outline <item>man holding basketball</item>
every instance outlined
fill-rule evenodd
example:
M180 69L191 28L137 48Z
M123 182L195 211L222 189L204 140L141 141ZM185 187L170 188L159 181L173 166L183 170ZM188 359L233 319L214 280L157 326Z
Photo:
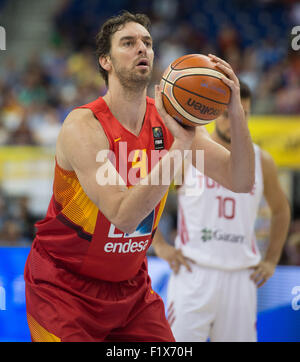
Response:
M65 120L57 141L55 173L52 198L45 219L36 224L37 232L25 269L27 317L33 341L139 341L158 342L175 341L166 319L162 299L152 290L147 268L146 254L156 230L163 209L172 175L176 170L176 160L170 157L171 151L176 150L178 155L185 157L184 150L205 149L207 174L236 192L248 192L253 184L254 165L253 148L240 101L238 80L229 65L215 57L211 57L229 77L223 80L231 88L232 94L229 109L234 131L232 152L214 142L204 130L185 129L163 110L160 89L156 87L155 102L146 96L147 88L151 75L154 56L148 18L144 15L126 12L105 22L97 37L97 52L100 69L108 87L106 95L71 112ZM155 164L151 164L151 151L159 148L154 135L160 135L163 141L164 156ZM151 185L151 179L160 179L168 180L167 184ZM133 173L138 181L131 182Z
M175 242L175 248L165 242L158 230L155 236L153 245L157 255L167 260L173 269L168 288L168 319L175 337L177 341L205 341L209 338L213 341L256 341L256 286L260 287L272 276L279 260L289 227L290 213L288 202L280 185L275 164L270 155L255 145L255 183L250 193L239 194L232 192L191 166L184 175L185 183L178 191L178 232ZM272 212L269 247L262 261L255 241L254 224L262 195L264 195ZM215 122L215 128L211 138L229 150L232 146L233 137L230 125L230 114L226 111ZM245 84L240 83L241 99L246 118L250 112L250 90ZM192 184L193 174L195 182L195 189L203 192L190 196L186 193L187 185Z

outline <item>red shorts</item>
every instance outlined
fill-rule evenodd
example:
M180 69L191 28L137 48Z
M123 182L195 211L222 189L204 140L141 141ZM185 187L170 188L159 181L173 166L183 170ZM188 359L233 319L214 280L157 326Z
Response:
M151 288L151 282L147 271L147 267L144 263L137 275L131 280L120 282L110 282L87 278L73 273L58 266L43 253L32 247L27 261L24 274L26 285L26 303L28 323L33 341L94 341L117 342L121 341L144 342L175 342L174 338L165 316L165 311L163 301Z

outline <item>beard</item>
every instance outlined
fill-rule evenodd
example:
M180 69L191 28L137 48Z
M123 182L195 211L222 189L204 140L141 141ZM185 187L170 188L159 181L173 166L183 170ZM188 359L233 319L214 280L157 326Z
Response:
M140 91L144 90L149 84L151 80L153 68L151 65L148 69L138 69L135 65L132 69L119 66L117 62L112 58L111 58L115 71L116 75L119 80L122 87L129 90Z
M220 139L227 143L228 144L232 143L231 142L231 137L228 136L220 130L218 126L216 126L216 132Z

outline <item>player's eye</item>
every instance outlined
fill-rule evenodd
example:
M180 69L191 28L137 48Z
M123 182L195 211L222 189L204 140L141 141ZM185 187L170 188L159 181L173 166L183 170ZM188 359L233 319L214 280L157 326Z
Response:
M132 40L128 40L126 41L122 44L126 47L128 47L132 45L133 43L133 41Z

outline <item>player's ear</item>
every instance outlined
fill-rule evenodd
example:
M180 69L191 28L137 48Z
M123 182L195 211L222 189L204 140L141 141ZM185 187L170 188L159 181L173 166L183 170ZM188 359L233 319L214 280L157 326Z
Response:
M99 59L99 63L103 69L107 70L105 71L110 71L112 66L111 65L111 59L109 55L104 55L106 56L100 56Z

